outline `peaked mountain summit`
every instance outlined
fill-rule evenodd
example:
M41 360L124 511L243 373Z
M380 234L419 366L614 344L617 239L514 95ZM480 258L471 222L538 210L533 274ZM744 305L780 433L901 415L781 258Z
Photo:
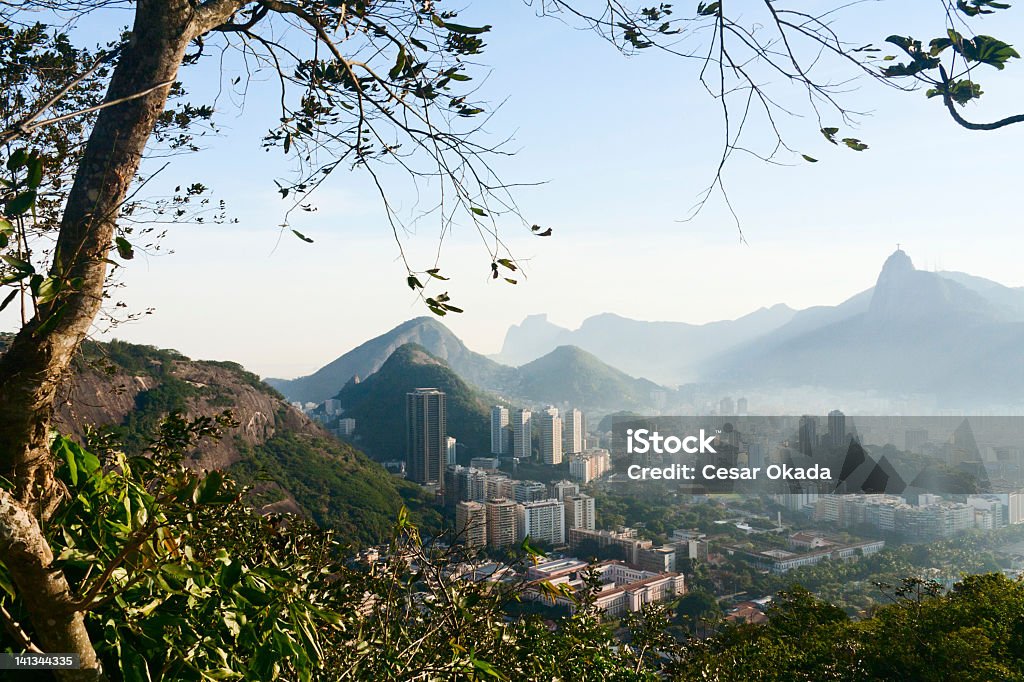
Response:
M409 343L419 345L431 355L444 361L464 379L477 387L500 388L510 380L512 369L468 349L456 335L434 318L424 316L407 321L351 350L310 375L289 380L269 378L264 381L294 401L318 403L332 397L354 377L365 378L379 370L396 349Z
M336 395L346 416L356 419L356 433L360 447L379 460L404 460L406 448L406 394L418 387L433 387L445 391L447 398L447 432L475 456L488 453L490 448L490 408L494 399L468 385L443 360L432 355L421 345L408 343L397 348L377 371L359 383L350 380Z
M1024 381L1024 319L1014 305L1018 291L977 278L917 270L906 252L898 250L888 257L873 289L832 308L817 308L813 320L802 310L789 324L716 357L703 377L707 381L759 387L781 386L792 387L806 386L837 390L879 391L891 394L925 393L935 395L946 405L991 404L1013 398Z

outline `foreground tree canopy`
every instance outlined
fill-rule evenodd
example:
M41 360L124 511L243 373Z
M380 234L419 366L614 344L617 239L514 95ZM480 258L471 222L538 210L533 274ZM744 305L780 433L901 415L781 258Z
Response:
M117 640L95 616L99 594L120 581L127 561L134 561L164 523L134 518L148 498L121 480L94 483L107 492L123 483L120 557L101 559L111 529L101 530L84 545L53 535L54 518L71 525L69 503L85 528L107 509L95 502L75 508L81 460L90 481L100 460L68 455L75 448L50 432L54 402L74 356L111 294L111 270L126 266L138 248L158 248L160 224L184 219L225 220L223 209L201 184L184 182L170 199L147 200L142 160L150 153L196 153L196 127L215 125L215 110L186 100L187 71L217 68L219 50L235 50L277 75L281 112L267 123L266 146L289 156L298 172L275 188L291 211L307 209L316 189L337 170L352 169L371 174L398 239L401 225L379 169L390 166L431 182L438 198L426 214L438 218L441 237L457 220L471 224L480 232L491 277L514 283L519 266L502 241L498 225L516 224L542 238L553 228L522 220L510 188L494 172L493 159L506 151L480 135L489 104L476 100L474 79L490 25L462 23L454 10L438 2L302 0L18 1L0 2L0 139L5 171L0 187L0 308L21 307L21 327L0 361L0 547L7 603L17 602L18 614L0 613L23 647L80 654L85 668L66 679L89 679L102 675L97 643L107 656ZM980 122L963 115L963 107L983 97L980 73L1003 69L1019 55L1006 41L973 31L976 20L1006 11L1007 4L985 0L941 3L949 28L941 37L880 36L878 45L852 45L835 29L834 17L847 3L810 10L797 3L754 2L758 12L719 1L683 8L543 0L536 11L591 30L626 53L660 49L700 66L693 78L722 103L723 152L702 201L717 189L727 201L722 169L734 151L749 151L766 159L818 160L788 145L779 121L795 114L765 83L795 84L806 93L807 117L828 141L856 153L869 147L849 131L857 116L847 97L850 79L859 76L901 89L922 83L960 126L987 131L1020 122L1021 115ZM77 16L133 8L134 26L111 44L95 47L68 28ZM436 264L424 269L406 261L402 276L435 315L461 312L446 294L427 286L446 277ZM200 577L179 576L185 590L203 590L215 568L236 584L234 559L201 563ZM756 115L768 123L769 139L751 140L747 120ZM112 457L105 464L127 480L137 467ZM118 652L122 671L150 656ZM99 567L79 576L74 560ZM238 640L243 627L237 622L223 626ZM134 605L142 616L164 602ZM297 615L298 638L312 643ZM163 666L167 676L181 664L180 659ZM100 599L130 608L115 595ZM71 486L57 472L65 466Z

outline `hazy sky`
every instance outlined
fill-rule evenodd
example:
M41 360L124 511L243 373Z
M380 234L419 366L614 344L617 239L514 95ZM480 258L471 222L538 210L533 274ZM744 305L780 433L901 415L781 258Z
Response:
M489 282L489 258L472 229L460 229L447 240L442 260L453 301L467 312L443 319L474 351L497 353L508 326L533 313L546 313L555 322L573 328L590 315L609 311L633 318L702 322L735 317L780 302L795 307L834 304L872 285L885 258L900 242L919 267L964 271L1014 286L1024 285L1021 269L1020 160L1024 155L1024 125L993 132L968 132L954 125L937 101L864 82L846 100L855 108L873 110L854 133L872 146L861 154L828 145L810 118L791 123L793 145L822 161L779 168L737 155L725 173L748 243L742 245L723 203L715 198L692 222L680 222L711 177L722 140L717 106L696 83L696 65L652 53L626 58L591 34L533 14L525 5L479 3L493 27L483 61L491 66L484 89L489 100L506 102L486 127L496 137L512 134L517 155L498 164L506 181L547 181L516 195L527 220L555 228L553 238L535 239L516 222L503 225L504 235L527 269L517 287ZM173 226L166 243L175 255L135 258L125 273L121 297L135 310L153 307L156 313L113 332L118 338L178 349L191 357L236 360L262 375L289 377L309 373L363 341L427 310L410 292L378 198L362 175L339 172L316 199L321 210L292 220L315 244L305 244L278 229L285 208L271 181L285 174L281 153L260 150L259 138L276 120L274 84L252 82L244 107L227 95L218 100L220 136L206 141L202 154L176 160L160 177L164 185L201 180L226 201L238 225ZM926 38L942 33L941 3L891 1L853 7L839 25L856 41L882 41L889 33L914 33ZM1024 110L1024 62L1002 71L982 70L985 98L967 114L985 120ZM987 32L1024 45L1024 11L1014 6ZM409 252L426 256L437 248L437 225L424 223L406 240ZM196 93L213 92L215 63L186 71L185 81ZM401 208L410 210L416 197L405 186L394 189ZM109 35L87 26L89 41ZM10 314L0 317L0 328L14 328ZM461 17L466 24L481 16L480 9ZM782 86L782 99L799 94Z

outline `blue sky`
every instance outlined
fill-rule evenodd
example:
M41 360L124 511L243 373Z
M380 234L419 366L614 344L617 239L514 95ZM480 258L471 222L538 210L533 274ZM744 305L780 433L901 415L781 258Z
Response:
M883 260L900 241L919 267L963 271L1021 287L1019 161L1024 150L1024 125L991 133L962 131L923 93L898 93L865 80L845 101L873 111L852 134L872 145L861 154L828 145L810 118L787 122L791 144L821 161L780 167L737 156L726 169L727 182L748 243L741 245L733 220L715 197L692 222L680 222L711 178L722 141L718 105L698 86L694 64L652 52L626 58L592 34L534 14L534 9L520 3L475 3L459 20L494 24L484 56L487 100L505 103L486 126L495 139L512 134L517 155L498 164L506 181L546 183L516 194L525 218L555 229L551 239L534 238L514 221L500 226L527 274L515 288L488 281L489 258L472 229L458 229L447 242L442 260L452 300L467 312L443 320L476 351L497 352L507 327L531 313L547 313L554 322L573 327L590 315L608 311L635 318L701 322L731 318L780 302L799 308L838 302L872 285ZM252 83L243 108L227 96L218 101L220 136L207 140L202 154L176 160L160 177L166 185L201 179L228 203L238 225L174 226L166 244L175 255L136 258L122 275L126 287L117 294L137 310L153 307L156 313L112 332L119 338L177 349L193 357L237 360L262 375L293 376L310 372L356 345L426 310L409 291L380 203L364 175L337 173L318 196L319 212L294 217L293 226L316 240L308 245L279 230L285 207L272 187L284 168L280 152L263 152L258 140L275 119L275 88L270 81ZM943 32L941 2L889 2L862 3L844 14L839 26L856 41L879 43L891 32L931 37ZM985 98L966 113L980 120L1024 110L1024 63L1000 72L984 70ZM423 224L405 240L409 253L426 259L436 248L437 224ZM988 32L1024 45L1024 11L1014 7ZM213 62L186 71L184 81L198 95L217 86ZM83 22L81 38L96 41L115 20ZM414 194L402 183L393 190L401 208L414 206ZM775 82L780 98L797 106L799 94ZM13 326L13 319L0 317L0 328ZM818 8L830 3L809 0L802 4Z

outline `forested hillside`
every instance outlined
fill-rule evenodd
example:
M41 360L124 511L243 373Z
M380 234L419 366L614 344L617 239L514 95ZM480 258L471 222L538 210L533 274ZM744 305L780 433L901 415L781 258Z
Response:
M87 343L75 363L73 379L58 403L58 429L83 441L93 428L113 438L130 455L142 454L163 418L174 411L192 417L229 413L234 424L217 440L204 440L187 453L186 464L196 469L229 471L237 481L252 488L249 501L264 511L283 511L307 516L323 527L337 529L340 538L359 544L378 542L386 537L404 502L427 527L433 528L439 520L425 505L419 488L394 477L350 444L340 442L283 400L282 396L239 365L229 362L193 361L177 352L115 341L108 343Z

